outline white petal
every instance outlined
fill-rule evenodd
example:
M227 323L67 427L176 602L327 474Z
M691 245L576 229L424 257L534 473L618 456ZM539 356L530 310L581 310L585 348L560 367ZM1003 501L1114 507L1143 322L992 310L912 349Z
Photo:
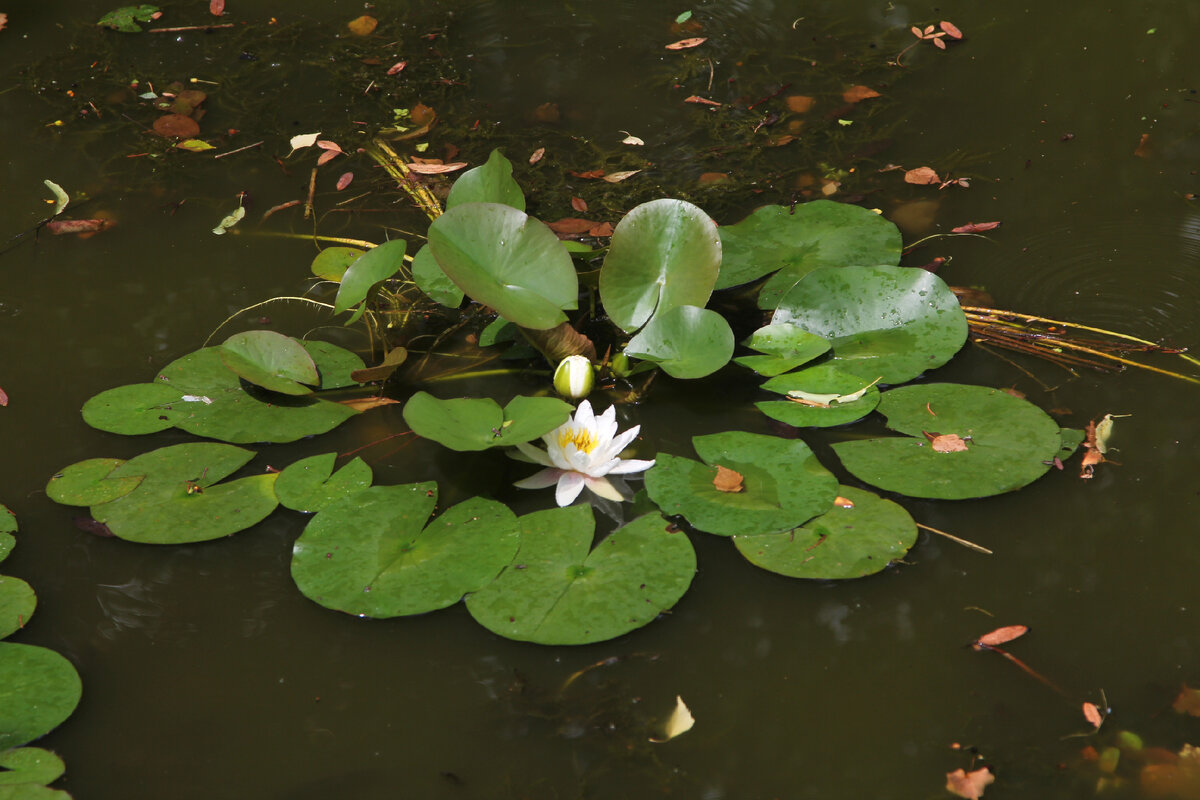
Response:
M610 405L597 420L597 428L600 439L603 442L611 440L616 433L618 427L615 419L616 413L615 405Z
M552 467L556 466L549 456L547 452L533 446L525 442L515 444L517 449L524 455L534 463L540 464L547 467Z
M617 456L633 442L640 431L640 425L632 428L613 439L611 443L611 457Z
M648 460L626 459L620 460L619 464L611 468L606 472L609 474L626 474L644 471L655 465L655 459Z
M513 484L516 488L531 489L539 489L548 487L557 483L563 474L562 470L552 468L548 468L540 471L531 476Z
M616 488L613 484L603 477L589 477L585 479L588 489L600 497L613 501L620 502L626 499Z
M589 401L583 400L579 405L573 419L575 428L583 428L589 431L595 431L595 419L593 411Z
M558 507L564 507L570 505L578 496L584 488L585 480L584 476L575 472L564 472L559 478L555 497Z

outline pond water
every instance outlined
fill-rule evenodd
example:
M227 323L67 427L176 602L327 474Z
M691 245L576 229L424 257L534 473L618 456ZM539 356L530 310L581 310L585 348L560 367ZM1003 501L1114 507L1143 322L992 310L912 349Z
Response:
M1105 736L1116 728L1138 732L1148 744L1173 750L1200 741L1200 720L1170 710L1181 684L1200 685L1200 547L1197 547L1197 386L1137 372L1070 377L1050 365L1020 362L1053 388L1050 392L1008 362L969 346L933 378L1021 389L1042 408L1070 408L1072 426L1109 412L1131 414L1116 430L1119 464L1081 482L1072 463L1019 492L974 502L903 501L916 520L982 544L992 556L924 534L903 563L869 579L825 583L782 578L751 567L722 539L694 535L700 568L690 591L669 615L610 643L550 649L500 639L477 626L461 606L419 618L358 620L318 607L297 592L287 570L303 520L283 510L237 537L189 547L142 546L81 533L72 509L50 503L44 482L62 466L96 456L125 457L190 438L176 431L136 439L103 434L84 425L77 412L102 389L146 378L199 345L229 313L274 295L300 295L314 250L310 241L249 235L214 237L209 230L237 205L239 191L253 200L252 213L304 196L308 167L284 174L269 155L285 155L287 136L316 130L345 130L345 119L388 108L340 79L332 39L363 5L351 2L229 2L230 19L264 32L96 37L87 24L108 9L104 3L9 3L9 27L0 32L0 130L4 131L2 246L46 216L44 178L93 196L87 210L113 214L118 227L84 242L72 237L28 237L0 257L0 383L12 400L0 410L0 497L22 526L3 573L23 577L39 592L33 621L10 640L51 647L71 659L84 679L84 700L66 723L37 743L63 755L69 772L57 785L79 798L910 798L943 796L944 773L973 762L951 743L977 747L998 778L988 797L1093 797L1097 772L1079 763L1080 748ZM986 285L999 306L1191 345L1200 343L1200 96L1191 58L1200 7L1189 0L1112 4L1064 3L1051 21L1034 9L951 0L937 8L882 2L735 0L692 7L715 42L710 97L725 100L831 75L834 58L885 94L871 118L892 145L868 163L928 166L971 179L970 189L903 186L898 174L882 173L861 184L911 241L971 221L1003 220L991 237L936 240L905 262L923 263L935 255L953 259L939 273L953 285ZM627 0L602 5L505 0L377 5L414 63L442 47L449 84L423 76L395 105L431 104L463 132L479 118L482 131L462 134L474 159L486 156L489 128L518 164L539 144L530 115L543 103L559 104L558 140L585 136L611 150L626 131L662 146L663 175L707 171L699 115L671 86L676 55L663 55L682 5ZM230 144L273 143L227 160L135 157L149 148L135 102L112 101L101 121L69 117L82 103L62 97L76 69L82 99L89 68L158 81L217 75L206 130L243 129ZM729 373L683 385L662 379L651 400L624 413L643 427L646 449L686 454L693 435L735 428L771 432ZM437 479L446 505L477 493L500 495L523 511L545 506L504 487L520 476L502 455L453 456L430 441L365 451L380 484ZM280 464L334 448L343 453L404 429L398 405L374 411L317 441L261 448L258 463ZM421 230L421 216L403 203L379 203L374 214L325 216L318 233L380 239L376 224ZM1028 624L1033 631L1010 649L1025 663L1064 689L1065 698L995 655L965 645L996 626ZM910 25L948 18L968 35L946 53L924 43L908 51L903 70L884 62L911 43ZM698 721L692 731L665 745L646 741L653 720L684 698ZM271 306L271 327L297 336L325 323L303 308ZM1067 738L1089 728L1078 708L1103 699L1113 708L1098 739ZM748 192L712 211L723 224L754 205ZM165 24L201 24L200 11L169 6ZM792 188L763 186L763 202L790 202ZM294 214L273 229L313 232ZM611 659L559 690L577 670ZM762 158L786 165L787 146Z

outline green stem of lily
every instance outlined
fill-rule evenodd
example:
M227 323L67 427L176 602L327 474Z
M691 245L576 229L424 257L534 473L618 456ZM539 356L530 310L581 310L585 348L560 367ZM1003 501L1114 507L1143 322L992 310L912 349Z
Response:
M436 383L503 375L532 374L547 375L551 373L547 370L532 370L521 368L499 368L495 369L462 372L428 378L425 382L430 383Z

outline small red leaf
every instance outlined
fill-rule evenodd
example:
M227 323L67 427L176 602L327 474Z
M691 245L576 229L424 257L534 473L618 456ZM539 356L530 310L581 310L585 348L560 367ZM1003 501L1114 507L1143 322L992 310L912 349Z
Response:
M8 405L9 399L7 393L0 387L0 407L4 407Z
M701 97L696 95L692 95L685 99L684 102L691 103L703 104L711 106L718 107L722 105L720 102L715 101Z
M1028 627L1024 625L1012 625L996 629L980 637L977 641L978 644L989 646L997 646L1019 638L1028 632Z
M948 35L955 39L962 39L963 35L960 29L953 24L947 21L941 21L938 26Z
M578 234L586 232L594 226L598 224L597 222L578 218L564 218L557 221L546 223L549 228L557 233L570 234Z
M941 49L945 50L946 46L945 42L940 38L934 38L933 41L934 45Z
M572 208L577 212L582 213L586 213L588 209L587 203L582 198L576 197L572 197L570 201Z
M989 768L985 766L968 773L961 768L947 774L946 789L953 794L967 800L977 800L983 796L985 787L993 783L995 779Z
M707 37L698 37L696 38L688 38L666 45L665 48L671 50L680 50L694 48L707 41Z
M222 16L225 8L225 0L210 0L209 11L214 16Z
M324 150L318 158L317 165L320 166L336 158L342 152L339 150Z
M528 160L530 165L538 163L545 155L545 147L538 147L531 155Z
M1082 711L1085 718L1096 728L1100 728L1103 723L1104 719L1103 715L1095 704L1088 702L1082 703Z
M905 182L920 185L929 185L942 182L933 168L927 167L920 167L906 171L904 175Z
M971 223L953 228L951 233L979 233L995 229L1001 225L1001 221L992 221L994 222L976 223Z
M399 61L387 70L387 75L392 76L397 74L406 68L407 64L407 61Z
M921 29L915 26L910 29L914 36L919 38L923 38Z
M346 172L339 177L336 184L336 190L341 191L348 187L354 178L354 174L351 172Z

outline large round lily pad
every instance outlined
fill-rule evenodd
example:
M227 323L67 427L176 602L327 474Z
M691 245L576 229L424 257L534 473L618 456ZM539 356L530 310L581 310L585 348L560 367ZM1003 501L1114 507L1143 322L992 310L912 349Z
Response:
M826 200L815 200L792 208L774 205L761 207L737 224L719 228L724 256L716 288L725 288L749 282L774 271L779 271L764 286L759 295L759 308L772 309L793 285L811 271L820 268L899 263L902 245L901 235L893 223L864 208Z
M445 273L467 296L494 309L502 316L520 326L539 330L550 329L567 320L563 310L577 308L578 280L570 254L546 225L511 206L495 203L466 203L450 209L430 224L428 246Z
M0 787L11 787L12 794L7 796L0 791L0 800L35 800L39 797L69 797L66 793L45 789L45 785L55 781L65 773L65 765L62 759L50 751L35 747L14 748L0 753L0 783ZM39 792L51 792L48 795Z
M80 700L82 687L78 674L70 662L58 653L42 647L0 641L0 751L20 746L41 736L58 726L71 714Z
M301 592L322 606L351 614L380 618L423 613L449 606L492 581L516 554L519 536L515 514L499 502L476 497L453 506L425 525L438 500L435 482L413 484L372 487L329 504L312 519L294 545L291 574Z
M281 504L290 509L305 512L317 512L337 499L354 494L370 486L373 477L371 468L357 456L334 473L333 468L337 457L337 453L327 453L306 458L291 464L280 472L275 483L274 490Z
M188 403L182 400L182 393L173 387L155 383L139 383L115 387L95 395L86 401L81 411L84 421L89 425L100 430L127 435L137 435L153 433L173 427L177 421L187 415Z
M647 624L678 601L687 590L696 570L696 555L685 533L670 527L659 514L646 514L613 532L592 549L594 519L589 505L535 512L520 518L521 544L515 559L497 579L467 598L467 609L480 624L503 637L543 644L586 644L610 639Z
M216 483L236 471L254 456L253 452L224 444L200 442L166 447L140 455L116 467L109 475L109 479L143 477L136 489L116 499L90 507L93 517L106 525L118 537L133 541L158 544L174 544L209 540L232 534L256 524L272 512L278 503L273 488L276 474L254 475L220 484Z
M695 528L718 535L756 535L790 530L829 508L836 494L837 482L833 475L823 468L803 441L736 431L693 437L693 445L705 463L661 453L645 477L646 489L651 499L668 515L682 514ZM742 476L741 490L723 491L714 485L719 466L738 473Z
M0 575L0 639L7 637L24 626L32 616L37 605L36 596L32 588L23 580L10 576Z
M838 495L854 505L837 504L832 509L791 531L771 535L734 537L734 544L747 560L764 569L790 577L826 579L856 578L877 572L905 554L915 543L918 532L915 522L903 508L870 492L841 485Z
M403 411L404 419L415 433L457 451L477 451L534 440L565 423L573 410L572 406L557 398L516 396L503 409L491 398L457 398L442 400L424 392L417 392L407 402Z
M832 341L833 361L841 370L869 381L880 378L884 384L900 384L947 362L966 342L968 325L958 300L939 277L923 269L882 266L819 269L809 273L783 297L772 319L772 324L789 323Z
M248 382L272 391L290 395L309 395L320 380L316 365L310 354L298 340L273 331L257 330L234 334L218 347L222 362L234 373Z
M627 332L633 332L647 323L652 316L683 305L704 307L712 292L721 263L721 245L715 224L704 211L686 201L664 198L641 204L624 216L614 230L609 251L600 270L599 287L605 310L614 323Z
M762 388L793 398L782 401L760 401L755 406L769 417L796 427L829 427L853 422L869 414L879 402L880 393L877 387L856 376L845 373L832 364L822 364L796 372L780 375L765 382Z
M832 446L845 467L858 478L880 488L915 497L957 499L994 495L1020 488L1046 473L1062 446L1063 438L1059 425L1042 410L1027 401L989 387L955 384L926 384L898 388L882 393L878 409L888 420L889 427L907 436L842 442ZM962 440L966 450L940 452L930 437L952 435Z
M760 327L744 344L764 354L737 357L733 361L766 377L779 375L811 361L829 351L831 345L825 338L809 333L789 323Z
M625 353L630 356L655 362L668 374L675 378L686 379L705 377L727 364L734 350L734 335L724 317L714 311L690 305L680 305L657 314L626 344Z

